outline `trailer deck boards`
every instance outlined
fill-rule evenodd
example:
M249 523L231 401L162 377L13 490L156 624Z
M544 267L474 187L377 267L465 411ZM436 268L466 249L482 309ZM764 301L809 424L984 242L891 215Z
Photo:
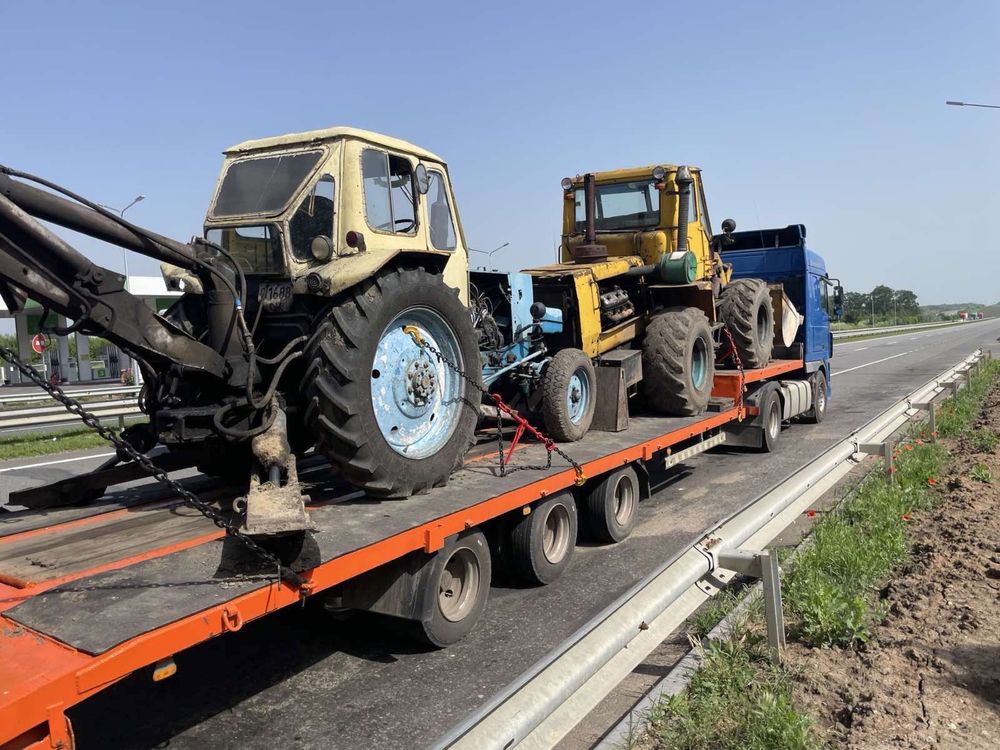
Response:
M29 516L9 519L0 529L0 686L0 726L24 726L29 707L40 724L53 704L63 710L133 671L299 600L299 593L283 583L252 554L195 511L170 498L140 504L103 507L92 515L52 512L49 519L67 519L39 527ZM419 549L430 553L442 548L447 537L574 486L576 471L555 454L550 468L519 469L502 477L494 456L476 456L443 487L406 500L376 500L355 491L346 492L339 480L322 477L309 488L308 512L318 528L295 550L287 550L292 567L302 574L313 594ZM711 434L742 416L742 408L727 396L739 394L739 384L801 370L802 361L778 361L757 371L716 373L717 411L687 418L633 417L627 430L618 433L592 432L579 442L562 446L592 478L634 461L644 461ZM546 462L545 447L529 443L513 454L512 466L535 466ZM50 735L60 729L49 720Z

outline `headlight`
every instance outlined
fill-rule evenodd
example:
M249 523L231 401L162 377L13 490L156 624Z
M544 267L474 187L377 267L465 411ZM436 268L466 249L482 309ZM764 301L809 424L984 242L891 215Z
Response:
M566 177L561 180L561 186L564 191L569 191L573 186L573 181L570 177Z
M652 171L652 175L653 179L657 181L661 181L665 178L666 174L666 169L662 166L656 166Z

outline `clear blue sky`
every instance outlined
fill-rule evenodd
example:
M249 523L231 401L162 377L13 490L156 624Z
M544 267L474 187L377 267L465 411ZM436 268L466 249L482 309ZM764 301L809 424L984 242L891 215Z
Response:
M740 228L806 223L811 243L850 290L866 291L879 282L915 291L923 303L1000 300L1000 247L994 238L1000 189L1000 110L945 107L945 98L1000 103L1000 4L993 2L735 2L571 3L195 2L7 2L0 9L5 60L0 73L0 162L42 174L103 203L121 207L140 191L149 197L130 211L129 219L181 240L199 231L225 146L249 138L344 124L378 130L422 144L449 161L468 241L479 249L512 243L494 258L506 269L551 261L559 227L561 177L589 170L663 162L703 166L712 219L735 218ZM108 267L120 268L120 251L83 239L79 246ZM132 272L156 272L153 262L133 255Z

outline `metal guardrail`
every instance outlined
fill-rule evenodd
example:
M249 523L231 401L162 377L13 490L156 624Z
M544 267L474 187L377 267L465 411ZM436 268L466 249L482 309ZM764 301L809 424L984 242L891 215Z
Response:
M80 418L68 412L61 406L14 410L7 412L0 411L0 430L8 430L34 428L44 425L49 426L80 422ZM116 418L123 419L127 416L141 413L136 399L88 404L87 411L103 420Z
M930 328L941 328L986 321L990 317L976 320L924 323L890 326L864 328L835 331L831 332L834 339L842 339L887 333L903 333Z
M102 388L96 388L84 390L72 390L66 391L75 398L93 398L126 394L135 395L140 391L140 386L113 386ZM5 395L0 392L0 406L5 406L10 404L33 403L48 401L52 400L48 394L35 392L28 394Z
M437 748L550 748L556 745L567 733L693 612L735 574L719 562L761 550L871 452L948 389L955 392L983 355L978 351L915 390L746 506L629 590L436 743Z

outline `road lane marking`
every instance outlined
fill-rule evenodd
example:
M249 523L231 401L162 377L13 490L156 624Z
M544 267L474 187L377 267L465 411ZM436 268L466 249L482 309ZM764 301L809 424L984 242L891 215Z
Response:
M893 355L861 365L846 369L837 371L831 375L831 378L836 375L840 375L859 369L887 361L918 351L920 349L916 349L900 353Z
M861 347L855 350L857 352L863 351L871 347L865 347Z
M116 455L115 452L101 454L82 456L63 459L5 468L0 468L0 473L4 473L43 467L85 460L107 458Z

